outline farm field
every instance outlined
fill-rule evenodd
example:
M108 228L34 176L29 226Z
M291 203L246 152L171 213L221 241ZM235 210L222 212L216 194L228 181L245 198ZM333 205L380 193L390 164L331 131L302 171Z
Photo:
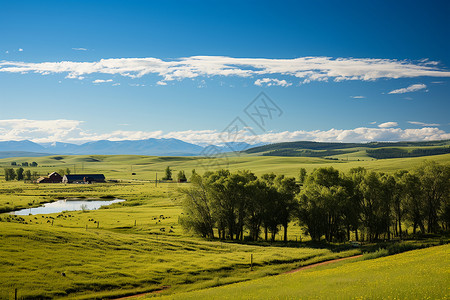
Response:
M16 287L19 296L26 299L71 297L75 299L110 298L149 292L164 289L163 294L174 294L275 275L312 263L359 254L361 249L352 249L347 245L312 245L295 222L289 225L288 244L281 243L282 233L277 234L275 243L240 243L213 241L201 239L183 231L177 220L182 213L179 188L190 184L148 182L158 171L158 179L168 165L173 169L175 174L180 170L185 170L189 178L190 170L195 169L202 173L201 158L124 156L62 156L57 159L53 157L4 159L0 161L6 168L13 161L37 161L40 167L35 167L42 175L75 165L77 170L82 170L86 173L104 173L107 179L115 179L119 182L87 185L36 184L13 181L0 181L0 208L2 212L31 207L64 198L118 198L128 200L99 210L68 212L44 215L12 216L6 213L0 214L0 298L13 298ZM230 170L250 169L259 175L268 172L296 176L300 167L312 170L317 167L331 165L343 171L359 165L369 169L391 172L404 168L410 169L424 162L423 158L394 159L373 161L348 161L331 162L322 158L252 157L229 157ZM450 155L427 157L444 164L450 161ZM254 269L250 272L250 258L253 254ZM226 167L225 163L214 168Z
M11 298L16 287L21 298L54 298L70 296L81 299L108 297L139 293L170 286L170 291L189 290L277 274L303 264L353 255L360 250L351 250L340 252L302 247L277 247L268 245L244 245L215 241L207 241L185 234L178 224L178 216L182 213L177 198L177 190L167 184L161 184L157 187L149 183L79 185L36 185L17 182L2 182L1 203L9 202L12 196L25 198L24 203L35 197L45 202L54 198L81 196L87 198L114 195L128 200L96 211L80 211L43 215L20 216L0 215L0 266L1 298ZM250 254L254 255L254 272L249 272Z
M236 156L231 154L225 157L212 158L192 157L164 157L129 155L68 155L25 158L10 158L0 159L0 177L3 173L3 168L11 166L11 162L30 162L34 161L38 163L38 167L24 168L37 172L42 176L48 173L62 169L69 168L72 173L104 173L107 179L132 180L155 180L157 172L160 180L165 168L169 165L174 174L183 169L189 177L191 170L195 169L200 174L206 171L211 171L223 168L233 171L240 170L250 170L259 176L263 174L272 172L289 176L298 176L299 168L304 168L309 172L318 167L331 166L344 172L356 167L363 167L369 170L386 172L391 173L401 169L412 169L418 166L425 160L433 160L439 163L450 163L450 154L437 155L424 157L400 158L377 160L373 159L361 161L348 159L333 161L321 158L301 157L253 156L248 155Z
M391 256L371 260L355 261L348 261L310 269L291 274L287 274L249 281L226 286L169 296L161 299L299 299L303 298L324 299L447 299L450 295L450 256L450 245L445 245L424 249L416 250Z

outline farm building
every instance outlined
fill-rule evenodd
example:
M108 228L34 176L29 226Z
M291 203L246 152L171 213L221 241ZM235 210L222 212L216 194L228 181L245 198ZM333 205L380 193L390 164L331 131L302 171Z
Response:
M61 178L63 177L56 172L54 172L45 177L41 177L35 182L40 183L61 183L63 178Z
M65 183L86 183L101 182L105 182L105 176L102 174L78 174L74 175L66 175L62 178L62 182Z

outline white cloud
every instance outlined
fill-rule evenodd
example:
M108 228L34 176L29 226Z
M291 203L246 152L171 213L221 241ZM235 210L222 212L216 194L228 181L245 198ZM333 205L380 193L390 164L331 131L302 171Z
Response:
M155 84L160 85L164 86L168 84L167 83L163 81L159 81Z
M18 49L19 52L23 52L23 49L21 48Z
M351 98L358 99L364 99L367 97L363 96L351 96Z
M10 119L8 120L0 120L0 141L17 140L31 140L37 142L47 142L64 141L79 137L84 133L79 127L82 123L82 121L61 119L57 120L39 120L17 119Z
M382 123L378 125L378 127L383 128L397 127L398 125L398 123L396 122L384 122L386 123Z
M72 48L72 50L79 51L86 51L89 49L83 48Z
M93 81L91 82L93 83L104 83L111 82L114 80L110 79L106 80L98 79Z
M55 141L78 143L100 140L138 140L152 138L174 138L200 145L214 144L218 145L223 144L221 137L222 132L217 130L189 130L168 132L158 131L133 131L119 130L107 133L95 133L82 129L83 122L75 120L42 120L12 119L10 120L0 120L0 141L21 140L30 140L36 142L57 142ZM385 128L373 128L362 127L353 129L338 129L305 131L301 130L296 131L268 132L255 136L247 129L242 129L239 133L240 141L252 143L264 142L269 143L297 141L303 140L310 141L333 142L360 142L383 141L421 141L450 139L450 134L435 127L425 127L417 129Z
M434 123L426 123L415 121L408 121L408 123L415 125L417 125L425 127L433 127L440 126L440 124Z
M401 94L405 93L418 91L424 89L425 89L428 87L424 84L414 84L412 85L411 85L406 88L402 88L391 91L387 94Z
M10 52L8 50L4 52L7 54Z
M113 86L120 86L120 83L115 83L113 84L111 85Z
M228 77L226 76L247 77L270 75L289 76L299 79L304 83L315 81L323 81L332 80L339 82L346 80L358 80L369 81L384 78L388 79L421 77L425 76L432 77L450 77L450 72L442 68L438 68L438 63L425 60L417 61L385 59L361 58L302 57L293 59L236 58L219 56L194 56L171 60L163 60L151 57L145 58L127 58L105 59L94 62L80 62L68 61L32 63L12 61L0 61L0 72L17 73L27 73L32 72L41 74L47 72L54 74L67 74L67 78L75 78L91 74L115 74L128 77L135 78L150 74L155 74L163 78L164 82L204 76L210 77L215 76Z
M369 123L373 125L377 123L378 122L374 121Z
M292 85L292 83L289 83L285 80L281 80L273 78L264 78L262 79L257 79L254 83L255 85L260 86L278 86L287 87Z

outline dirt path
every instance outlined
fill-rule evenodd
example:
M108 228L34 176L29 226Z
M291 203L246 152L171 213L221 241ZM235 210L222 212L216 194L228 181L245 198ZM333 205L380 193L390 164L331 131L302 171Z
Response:
M313 268L318 266L325 265L341 261L356 258L364 256L361 254L359 255L336 259L326 261L305 266L283 273L285 274L289 274L294 273L307 269Z
M127 296L119 298L115 298L114 300L129 299L140 297L150 294L156 294L160 293L165 290L171 287L169 286L164 286L156 290L149 292L138 294Z

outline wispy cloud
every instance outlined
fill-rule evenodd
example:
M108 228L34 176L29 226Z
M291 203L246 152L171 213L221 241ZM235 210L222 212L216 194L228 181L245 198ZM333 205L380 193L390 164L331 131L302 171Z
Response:
M38 73L67 74L67 78L76 78L94 73L105 74L114 74L134 78L141 77L148 74L155 74L161 77L164 82L202 76L217 76L255 77L264 76L261 81L269 75L289 76L302 82L321 81L333 80L337 82L348 80L356 80L369 81L384 78L388 79L421 77L425 76L432 77L450 77L450 72L443 68L439 68L438 63L425 60L416 61L385 59L362 58L303 57L292 59L236 58L219 56L194 56L171 60L163 60L151 57L145 58L129 58L103 59L93 62L81 62L67 61L34 63L11 61L0 61L0 72L15 73L26 73L31 72Z
M274 78L263 78L261 79L257 79L254 83L255 85L260 86L278 86L287 87L292 85L292 83L289 83L285 80L281 80Z
M398 123L396 122L384 122L386 123L382 123L377 126L381 128L386 128L397 127L398 125Z
M119 130L107 133L99 134L82 129L83 122L75 120L42 120L13 119L9 120L0 120L0 141L19 140L30 140L36 142L54 142L59 141L77 143L100 140L138 140L152 138L174 138L201 145L214 144L218 145L222 144L222 132L215 130L190 130L166 132L160 131L139 131ZM416 129L386 128L373 128L361 127L353 129L334 129L326 130L269 132L255 136L247 129L243 129L239 134L243 141L254 143L262 142L270 143L296 141L300 140L330 142L360 142L383 141L418 141L450 139L450 134L437 128L427 127Z
M440 124L434 123L427 123L415 121L408 121L408 123L415 125L417 125L425 127L431 127L440 126Z
M99 79L92 81L92 83L104 83L111 82L114 80L110 79L105 80Z
M89 49L83 48L72 48L72 50L79 51L86 51Z
M363 96L351 96L351 98L356 99L364 99L367 97Z
M23 52L24 50L21 48L18 49L19 52Z
M428 87L424 84L414 84L404 88L402 88L391 91L387 94L401 94L405 93L418 91L424 89L425 89Z

